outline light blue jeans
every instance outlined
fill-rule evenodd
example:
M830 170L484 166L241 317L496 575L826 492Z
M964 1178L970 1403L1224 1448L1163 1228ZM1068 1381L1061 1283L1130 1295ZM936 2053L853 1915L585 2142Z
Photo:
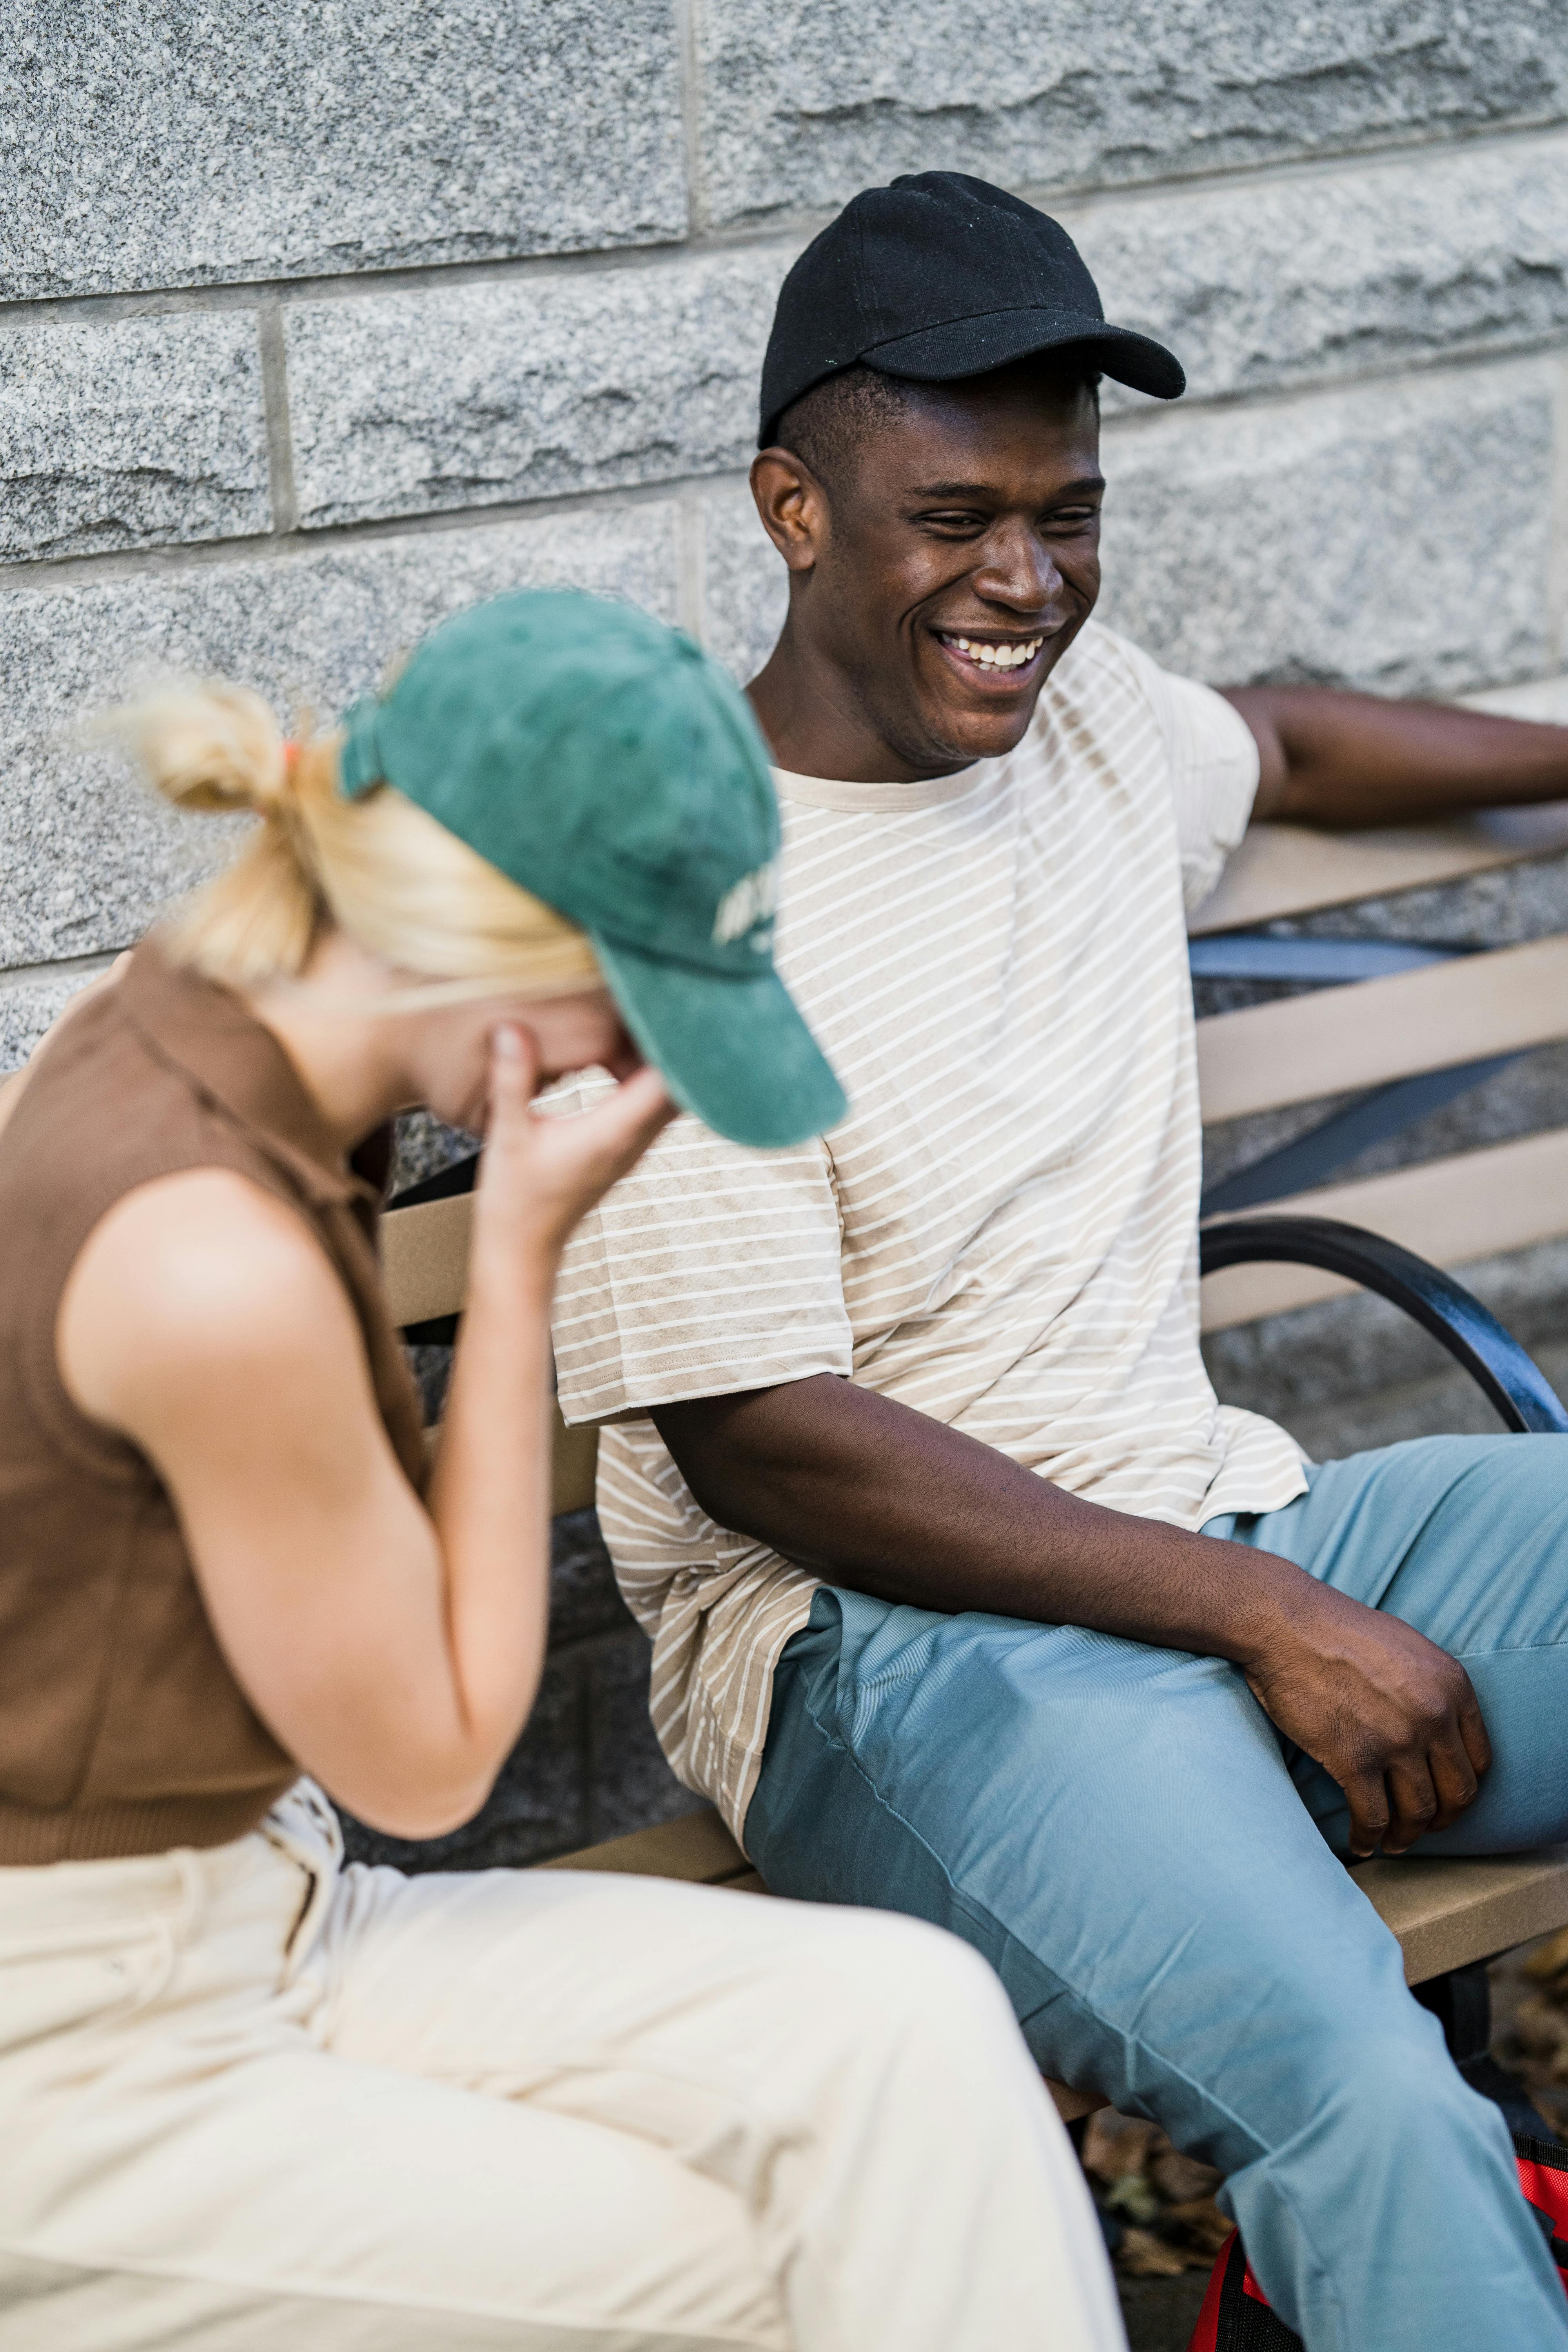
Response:
M1500 2111L1468 2089L1447 2057L1436 2022L1406 1991L1398 1947L1341 1867L1348 1817L1336 1784L1278 1734L1232 1665L1085 1631L975 1613L945 1616L826 1588L778 1665L763 1773L746 1822L746 1846L776 1893L909 1911L957 1931L992 1960L1044 2072L1100 2085L1121 2112L1153 2116L1179 2147L1219 2167L1259 2284L1314 2352L1568 2352L1568 2308L1554 2266L1521 2195ZM1497 1853L1568 1837L1568 1439L1510 1436L1421 1440L1313 1468L1309 1493L1278 1512L1211 1521L1205 1531L1288 1556L1321 1580L1414 1624L1466 1664L1489 1727L1495 1759L1468 1813L1417 1853Z

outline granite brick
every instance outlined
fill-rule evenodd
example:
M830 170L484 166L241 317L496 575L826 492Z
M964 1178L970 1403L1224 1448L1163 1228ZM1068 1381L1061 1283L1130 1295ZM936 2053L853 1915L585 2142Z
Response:
M788 257L766 248L627 268L295 304L285 312L292 435L301 520L306 527L652 482L745 466L754 447L756 384L773 301Z
M444 1418L450 1382L454 1351L449 1346L423 1343L412 1345L405 1344L405 1354L418 1393L423 1424L432 1429Z
M307 526L563 493L742 467L750 457L756 379L776 288L798 246L788 244L567 277L467 284L289 306L287 326L293 436L301 516ZM1560 134L1480 151L1429 152L1314 179L1312 237L1300 237L1300 184L1285 182L1106 201L1068 217L1114 315L1169 341L1181 352L1195 394L1211 397L1468 349L1508 349L1568 330L1568 139ZM1108 411L1138 400L1108 384Z
M552 1648L603 1633L620 1636L637 1629L619 1593L614 1570L601 1533L595 1510L591 1507L557 1517L552 1525L552 1580L550 1638Z
M1310 1461L1321 1462L1429 1436L1498 1435L1503 1424L1483 1392L1438 1345L1413 1326L1421 1358L1407 1380L1380 1381L1375 1388L1361 1391L1343 1384L1318 1403L1296 1402L1286 1411L1269 1410L1268 1416L1289 1429ZM1561 1394L1565 1391L1564 1372L1568 1370L1568 1348L1550 1347L1534 1350L1539 1367ZM1232 1381L1219 1384L1223 1402L1243 1403ZM1254 1392L1251 1382L1239 1383L1247 1395Z
M1540 722L1568 725L1568 675L1559 674L1480 690L1461 698L1468 707Z
M0 331L0 561L25 561L263 532L271 520L259 352L255 314L235 310L106 320L77 320Z
M0 987L0 1076L20 1066L74 996L99 975L101 966L90 965L86 969L74 969L57 975L42 974Z
M1388 694L1453 693L1537 676L1549 667L1548 607L1553 373L1546 362L1515 362L1490 368L1258 404L1248 408L1150 415L1112 424L1106 432L1105 589L1100 614L1172 668L1218 683L1266 679L1349 685Z
M400 1117L395 1123L393 1160L386 1188L390 1195L433 1176L476 1150L477 1137L445 1124L428 1111L418 1111Z
M648 1685L651 1648L645 1636L635 1627L595 1644L588 1668L588 1812L591 1841L598 1843L699 1809L707 1801L679 1783L659 1748L648 1714Z
M1100 202L1065 217L1098 280L1109 316L1164 341L1181 356L1194 396L1230 395L1368 367L1388 368L1464 351L1500 351L1564 335L1568 322L1568 140L1562 133L1509 141L1495 148L1423 150L1401 159L1314 175L1309 184L1295 178ZM1107 412L1144 401L1107 383ZM1303 206L1310 206L1310 234L1303 236Z
M0 908L0 965L31 964L126 944L169 898L199 879L229 849L237 820L189 821L142 793L113 753L80 743L79 722L163 673L224 675L259 688L285 717L310 709L330 714L377 680L389 660L455 607L518 584L568 583L631 598L666 619L674 619L674 515L668 505L647 505L340 544L296 556L249 560L54 588L0 592L0 663L9 681L5 775L0 793L0 866L8 880Z
M503 1767L489 1798L473 1820L447 1835L423 1842L389 1837L343 1815L349 1858L412 1872L522 1866L698 1810L706 1801L678 1783L660 1752L647 1715L648 1643L634 1627L552 1655L527 1727Z
M678 37L671 1L474 0L432 11L416 0L319 0L308 9L267 0L242 10L199 0L123 0L112 9L64 8L55 0L11 0L5 11L5 74L0 83L0 153L8 199L0 218L0 296L23 297L393 268L668 240L687 226Z
M1027 0L999 32L955 0L910 0L900 9L868 9L856 0L730 0L701 14L701 162L705 213L717 225L758 221L839 205L859 188L921 169L957 168L1018 188L1110 185L1560 118L1568 110L1568 15L1541 0L1495 0L1485 9L1426 0L1332 0L1307 11L1173 0Z
M1426 1377L1362 1396L1344 1396L1322 1407L1299 1412L1290 1430L1310 1460L1321 1462L1431 1436L1498 1436L1503 1424L1480 1389L1453 1360L1444 1356ZM1537 1367L1560 1396L1568 1394L1568 1346L1537 1350Z
M705 492L700 502L703 579L703 643L743 685L757 674L773 647L787 610L789 572L761 525L748 486L740 483Z
M1568 929L1568 856L1560 855L1474 875L1460 883L1414 889L1298 919L1284 919L1270 928L1286 936L1297 933L1332 937L1384 937L1475 948L1518 945Z

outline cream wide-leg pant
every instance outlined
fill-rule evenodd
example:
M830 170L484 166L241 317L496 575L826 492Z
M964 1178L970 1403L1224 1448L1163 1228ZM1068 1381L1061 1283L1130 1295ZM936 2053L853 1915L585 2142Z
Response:
M467 2347L612 2352L742 2347L777 2352L1112 2352L1125 2343L1096 2222L1070 2150L991 1971L956 1939L917 1922L601 1874L493 1872L420 1878L340 1866L335 1825L321 1796L301 1783L259 1832L220 1850L0 1872L0 2352L467 2352Z

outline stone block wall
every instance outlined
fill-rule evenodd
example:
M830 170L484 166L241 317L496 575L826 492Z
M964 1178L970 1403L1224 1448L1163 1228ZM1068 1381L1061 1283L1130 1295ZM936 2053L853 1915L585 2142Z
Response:
M1568 16L1558 0L1329 0L1305 14L1249 0L1023 0L1001 31L950 0L620 0L335 1L132 0L110 12L0 0L0 1066L15 1063L76 987L224 851L223 827L184 824L145 802L80 722L158 673L220 671L262 688L285 713L333 711L446 610L508 584L567 581L628 596L699 635L743 677L767 651L784 584L745 494L758 365L776 285L805 240L857 187L933 165L975 171L1049 205L1072 227L1115 315L1174 344L1193 389L1174 411L1107 389L1107 614L1163 659L1209 679L1307 678L1558 707L1568 588ZM679 1801L636 1728L639 1648L589 1555L591 1523L563 1536L559 1667L492 1849L521 1860ZM1420 920L1559 928L1563 877L1453 895ZM1562 1116L1561 1074L1533 1063L1469 1113L1480 1133ZM1268 1391L1268 1334L1221 1371ZM1305 1346L1273 1359L1300 1412ZM1402 901L1376 918L1395 930L1417 919Z

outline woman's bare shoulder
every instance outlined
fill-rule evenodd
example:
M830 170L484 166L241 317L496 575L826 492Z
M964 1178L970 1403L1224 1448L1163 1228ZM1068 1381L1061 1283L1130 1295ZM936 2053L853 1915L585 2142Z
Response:
M80 1409L119 1426L128 1426L125 1406L133 1396L145 1401L165 1389L185 1393L192 1381L217 1369L264 1377L271 1367L301 1362L356 1327L341 1282L305 1217L251 1177L231 1169L205 1165L153 1178L127 1192L108 1210L83 1244L62 1295L56 1336L61 1377Z

